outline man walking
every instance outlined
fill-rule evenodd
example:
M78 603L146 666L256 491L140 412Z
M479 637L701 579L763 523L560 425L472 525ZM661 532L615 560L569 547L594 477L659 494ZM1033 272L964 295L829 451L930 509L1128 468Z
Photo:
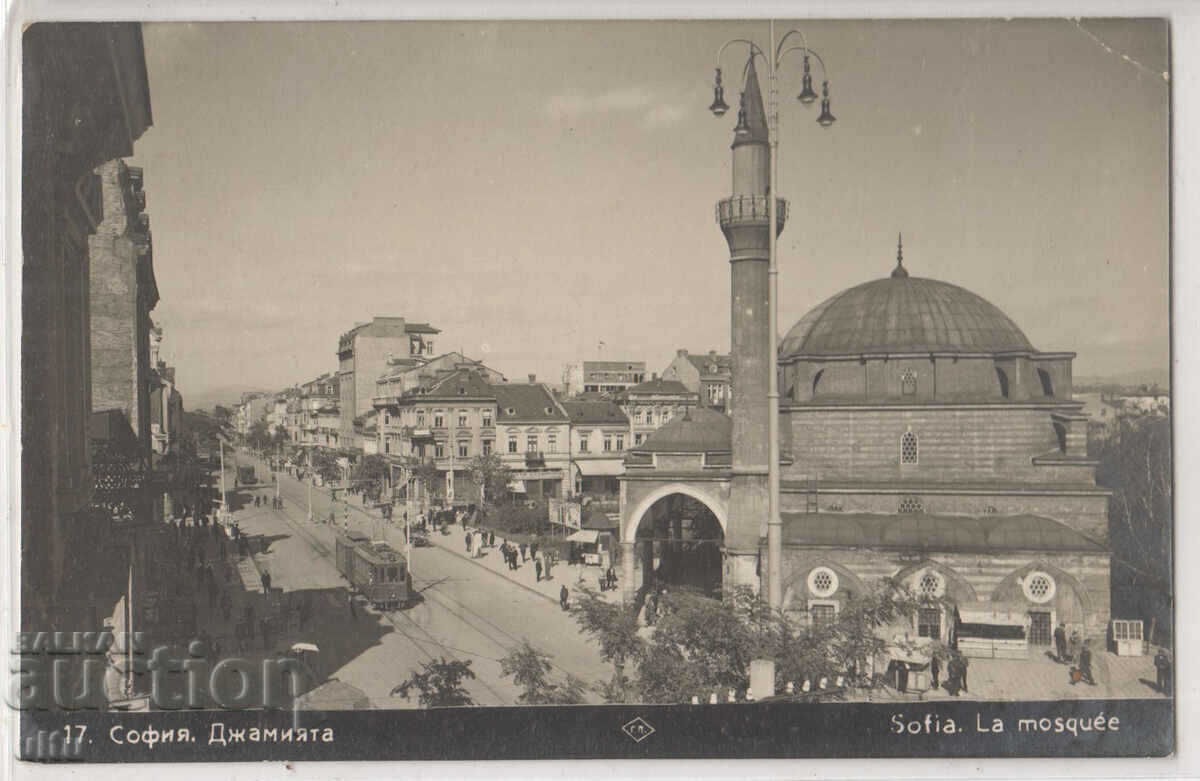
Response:
M536 582L540 582L542 578L543 566L541 560L535 558L535 564Z
M1057 661L1064 664L1067 661L1066 656L1066 648L1067 640L1065 628L1065 624L1061 621L1055 630L1053 635L1056 649Z
M265 594L270 594L271 590L271 578L268 570L264 570L260 576L263 592Z
M1156 654L1154 659L1154 663L1156 670L1156 687L1161 694L1168 694L1171 687L1171 661L1164 648L1160 648Z
M568 602L569 594L567 586L563 585L560 589L559 599L561 608L565 612L568 608Z
M1092 654L1090 648L1090 640L1084 640L1079 655L1079 665L1080 677L1090 685L1096 685L1092 670Z
M467 531L464 536L465 545L467 554L471 552L472 538L471 532Z
M521 560L524 564L527 560L527 553L528 549L526 543L522 542L520 545L520 550Z

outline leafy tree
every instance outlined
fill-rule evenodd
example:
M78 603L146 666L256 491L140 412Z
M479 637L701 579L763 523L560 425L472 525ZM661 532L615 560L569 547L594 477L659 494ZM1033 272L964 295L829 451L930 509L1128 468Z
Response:
M189 442L194 450L215 450L218 446L218 441L222 432L221 426L216 418L202 411L192 411L184 410L181 422L181 436L185 442Z
M325 449L313 448L310 454L312 468L326 483L335 482L341 478L342 470L335 454Z
M1169 630L1173 603L1172 568L1172 503L1171 418L1165 415L1139 412L1122 412L1104 429L1105 434L1090 444L1091 455L1098 460L1097 482L1113 492L1109 502L1108 542L1112 550L1113 612L1115 616L1154 616L1158 618L1156 632Z
M509 470L503 463L499 455L493 453L486 456L482 455L478 456L471 461L468 467L468 473L474 483L482 488L484 500L496 504L507 494L510 477Z
M254 422L251 426L247 434L246 439L247 444L253 449L259 451L263 451L268 450L271 446L272 441L267 422L261 419Z
M585 702L585 683L569 674L563 682L554 682L550 677L552 666L550 662L551 656L531 645L526 638L521 643L511 648L501 661L502 675L513 678L513 682L524 689L518 699L522 704L533 705L552 704L561 705L580 704Z
M399 696L409 699L414 689L418 694L418 703L424 707L443 707L470 706L476 704L462 685L463 681L477 678L470 668L472 661L448 660L443 656L436 660L422 665L421 671L412 673L407 680L394 687L391 691L392 696Z
M377 501L381 495L383 482L389 475L390 469L388 462L383 456L376 454L368 454L361 458L352 471L352 478L357 486L369 500Z
M633 698L632 682L626 674L626 664L639 662L647 651L647 643L640 634L637 613L630 604L605 602L597 593L586 586L580 586L570 612L584 632L589 635L599 644L602 658L613 665L613 677L603 691L608 702L630 702Z
M232 425L233 413L229 408L222 405L215 405L212 416L222 430L226 430L230 429Z
M434 488L442 478L442 474L431 461L418 460L413 462L410 467L410 471L411 475L415 481L421 484L423 496L431 496Z

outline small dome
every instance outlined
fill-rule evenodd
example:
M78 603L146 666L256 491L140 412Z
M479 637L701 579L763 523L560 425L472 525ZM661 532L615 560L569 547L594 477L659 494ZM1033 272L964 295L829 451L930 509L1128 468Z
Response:
M833 296L805 315L788 333L780 345L780 359L845 355L944 352L970 353L1033 352L1034 348L1018 326L993 304L966 289L940 281L908 276L905 272L855 286Z
M730 451L731 447L732 420L726 415L713 409L699 407L689 409L686 414L677 416L652 433L645 442L632 450L642 452L664 452L685 453Z

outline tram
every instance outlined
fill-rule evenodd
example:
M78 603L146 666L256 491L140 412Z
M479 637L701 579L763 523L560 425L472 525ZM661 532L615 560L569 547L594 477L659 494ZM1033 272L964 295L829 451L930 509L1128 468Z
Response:
M372 606L386 610L394 609L408 604L413 598L412 579L403 556L385 542L371 541L367 536L355 531L343 531L336 535L335 560L338 571L350 584L353 590L365 596Z

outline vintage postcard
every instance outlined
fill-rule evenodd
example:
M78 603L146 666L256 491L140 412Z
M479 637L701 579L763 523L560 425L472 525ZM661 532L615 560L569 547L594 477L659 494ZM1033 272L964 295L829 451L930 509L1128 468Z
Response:
M644 758L1163 757L1176 752L1171 338L1171 24L1164 18L563 21L39 22L19 36L19 89L19 263L11 263L13 346L11 529L19 555L9 690L21 760L75 762Z

